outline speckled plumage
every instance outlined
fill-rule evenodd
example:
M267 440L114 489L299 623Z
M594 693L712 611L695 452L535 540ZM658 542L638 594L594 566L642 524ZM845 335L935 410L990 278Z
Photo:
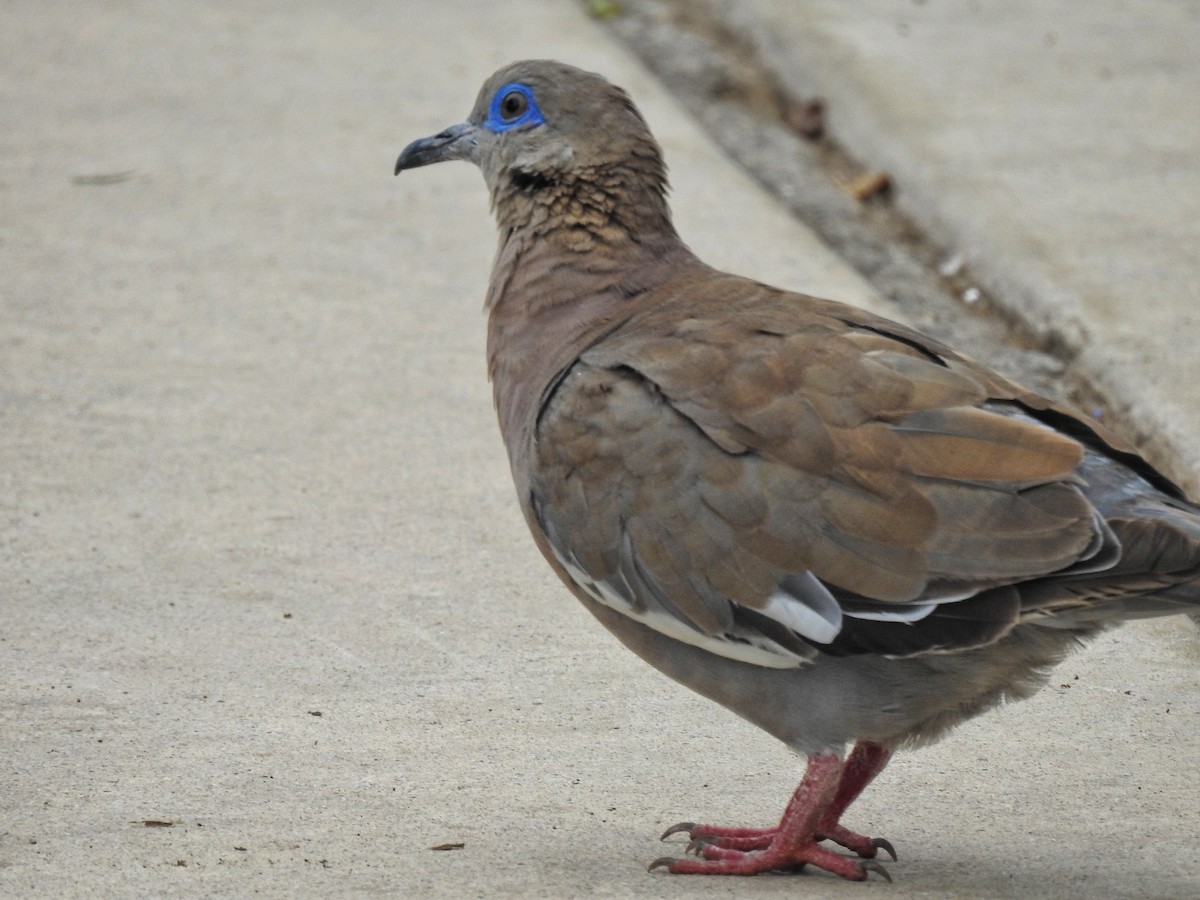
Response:
M1200 514L1173 485L1094 421L1052 403L910 329L845 305L776 289L708 268L687 249L671 226L660 150L627 95L601 78L558 63L535 61L509 65L486 82L468 122L406 148L396 171L453 157L478 163L492 195L501 240L488 292L488 367L520 502L538 546L563 581L608 629L654 667L743 716L811 758L810 771L793 804L821 805L810 817L790 807L784 823L752 840L727 829L689 829L706 843L701 861L668 861L672 871L747 872L808 860L854 879L867 874L811 849L827 836L869 858L880 845L838 826L839 815L896 747L927 741L1004 698L1027 697L1077 641L1122 618L1182 611L1200 602ZM536 124L497 131L484 120L518 84L540 113ZM851 763L831 765L851 742L858 745Z

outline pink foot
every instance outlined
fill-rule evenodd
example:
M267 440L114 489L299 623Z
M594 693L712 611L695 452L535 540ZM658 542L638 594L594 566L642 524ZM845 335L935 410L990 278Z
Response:
M890 841L877 837L872 838L852 831L840 825L836 825L828 829L823 829L819 833L820 839L831 840L863 858L874 859L881 848L890 856L893 861L897 861L898 857Z
M859 835L837 824L837 818L870 777L859 778L860 771L854 771L854 784L844 783L842 762L833 754L810 757L807 771L786 809L779 825L774 828L737 828L681 823L668 829L662 837L685 832L693 839L686 850L702 858L694 859L661 858L651 863L650 870L662 867L675 874L751 875L774 870L794 870L810 864L851 880L864 880L871 870L892 881L885 868L872 859L881 847L896 858L889 842ZM853 860L820 847L817 842L830 837L865 858ZM846 766L860 756L857 746ZM886 763L886 755L871 775Z
M659 839L664 840L673 834L686 833L692 840L686 852L699 852L700 847L707 845L721 848L746 851L766 848L777 835L779 828L746 828L726 827L689 823L679 823L666 830Z
M747 852L706 844L699 849L703 859L685 859L663 858L654 861L649 868L665 867L671 874L753 875L776 870L793 870L810 863L817 867L851 880L862 881L873 870L890 882L890 876L882 865L872 860L854 860L824 849L812 841L805 843L787 846L782 842L776 842L763 849Z
M708 846L745 851L764 849L779 835L779 828L749 828L727 827L689 823L679 823L666 830L659 839L663 840L675 834L686 833L692 840L686 852L699 854L701 846ZM875 858L879 850L884 850L895 862L898 858L891 842L883 838L864 836L838 824L822 827L817 833L816 840L832 840L863 858Z

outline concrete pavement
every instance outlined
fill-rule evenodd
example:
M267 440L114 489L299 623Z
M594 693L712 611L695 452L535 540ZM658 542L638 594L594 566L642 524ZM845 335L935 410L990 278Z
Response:
M7 4L0 34L0 478L0 598L0 896L696 896L763 895L1074 896L1094 882L1109 896L1189 896L1200 884L1192 852L1200 752L1200 669L1191 626L1178 619L1123 629L1070 660L1038 698L970 723L937 747L899 758L856 808L856 825L894 840L896 885L850 885L819 876L699 881L644 873L663 827L684 818L765 825L777 815L801 767L778 743L649 671L592 623L538 559L517 512L484 378L480 303L494 242L482 180L470 166L444 166L391 179L391 165L402 144L464 117L484 76L512 58L552 55L605 73L632 92L667 150L680 231L710 261L772 282L870 304L872 291L722 157L646 74L573 4L511 3L213 3Z

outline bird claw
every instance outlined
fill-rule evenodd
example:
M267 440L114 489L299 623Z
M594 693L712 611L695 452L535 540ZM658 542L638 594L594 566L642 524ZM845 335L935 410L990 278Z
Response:
M701 859L661 857L650 863L647 872L663 867L673 874L726 875L754 875L766 872L798 872L810 864L850 880L864 881L872 871L890 883L892 878L884 866L872 860L852 860L823 849L812 843L792 848L773 848L751 853L722 849L712 844L700 842L702 849Z
M877 848L881 849L890 855L893 861L898 861L898 857L890 841L883 838L876 837L871 839L871 844Z
M696 828L696 823L690 822L680 822L670 827L661 835L660 840L665 840L672 835L680 833L688 833L690 837L690 832ZM655 864L661 861L656 859Z
M689 855L698 856L702 855L704 847L711 843L709 840L702 838L694 838L687 846L685 850L685 855Z
M860 860L857 864L863 875L865 881L870 871L876 872L885 880L889 883L893 883L893 880L885 867L879 862L872 860Z

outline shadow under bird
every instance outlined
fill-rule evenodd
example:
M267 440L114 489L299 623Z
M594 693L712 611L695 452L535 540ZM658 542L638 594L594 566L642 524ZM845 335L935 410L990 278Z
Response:
M397 159L396 172L447 160L470 160L483 171L501 238L486 297L488 370L521 507L540 551L570 590L621 642L663 673L734 711L808 757L806 773L775 828L735 828L681 822L664 834L688 833L691 855L652 862L672 873L748 874L813 865L849 879L888 874L873 857L892 845L842 825L843 814L898 748L926 743L993 705L1035 693L1052 667L1083 640L1124 619L1193 611L1200 602L1200 513L1170 481L1097 423L1019 386L928 337L857 308L775 288L712 269L693 255L671 226L662 153L627 93L598 76L552 60L507 65L485 83L467 121L410 144Z

